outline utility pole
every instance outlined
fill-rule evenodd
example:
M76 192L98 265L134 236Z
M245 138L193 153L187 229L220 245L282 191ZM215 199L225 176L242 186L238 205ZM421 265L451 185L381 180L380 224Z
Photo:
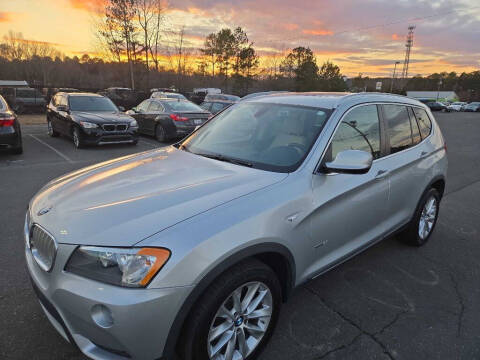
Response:
M393 91L393 87L395 79L396 69L397 65L400 64L400 61L396 61L394 65L394 68L392 78L390 92L391 94Z
M416 26L412 25L411 24L408 28L408 32L405 47L406 45L406 50L404 63L402 73L402 80L404 81L408 78L408 74L410 58L411 50L413 46L414 32Z
M440 88L443 82L441 78L438 83L437 91L437 95L436 100L438 103L439 97Z

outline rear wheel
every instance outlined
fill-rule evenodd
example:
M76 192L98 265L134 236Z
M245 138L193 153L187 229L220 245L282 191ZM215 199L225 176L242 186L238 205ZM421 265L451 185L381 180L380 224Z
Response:
M53 125L50 119L47 119L47 132L49 136L54 137L58 137L59 135L59 133L58 132L54 130Z
M164 142L168 139L167 138L166 132L164 128L161 124L157 124L156 128L155 129L155 136L158 142Z
M272 334L279 314L281 303L281 289L280 284L273 270L258 260L247 260L231 268L214 281L194 307L184 329L180 351L184 360L235 360L240 359L251 360L256 358Z
M422 196L414 216L407 229L400 235L403 241L415 246L422 246L427 242L431 235L437 222L441 197L439 192L435 188L431 188Z
M78 127L74 127L72 134L74 146L78 149L84 148L85 146L82 133Z

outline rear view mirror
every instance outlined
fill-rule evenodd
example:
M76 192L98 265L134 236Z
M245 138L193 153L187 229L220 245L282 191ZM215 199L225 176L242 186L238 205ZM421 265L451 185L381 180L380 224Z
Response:
M58 105L57 107L57 111L68 112L69 108L68 110L68 106L64 105Z
M372 165L373 159L371 153L363 151L357 150L345 150L338 153L336 157L333 161L325 163L324 168L329 172L343 173L352 174L362 174L367 173L370 169Z

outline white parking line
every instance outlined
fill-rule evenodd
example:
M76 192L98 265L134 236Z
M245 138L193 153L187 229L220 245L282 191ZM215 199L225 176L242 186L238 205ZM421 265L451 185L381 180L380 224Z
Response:
M60 156L70 163L74 163L74 161L72 160L67 156L61 152L50 145L41 140L36 136L31 134L28 135L30 136L42 144L46 146L52 150Z

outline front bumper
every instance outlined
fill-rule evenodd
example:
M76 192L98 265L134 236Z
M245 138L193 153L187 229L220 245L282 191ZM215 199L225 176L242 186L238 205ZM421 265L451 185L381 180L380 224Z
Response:
M127 143L132 143L138 141L138 133L137 128L131 128L126 131L105 131L102 129L86 129L82 128L84 142L90 145L116 144Z
M52 324L63 337L75 345L88 357L101 360L114 359L156 359L161 358L170 329L178 311L191 290L191 287L180 287L153 289L129 289L105 284L80 277L64 271L65 265L75 248L75 245L58 244L58 251L52 271L47 273L37 265L29 249L25 246L27 267L34 288L44 311ZM101 321L106 311L113 323Z

